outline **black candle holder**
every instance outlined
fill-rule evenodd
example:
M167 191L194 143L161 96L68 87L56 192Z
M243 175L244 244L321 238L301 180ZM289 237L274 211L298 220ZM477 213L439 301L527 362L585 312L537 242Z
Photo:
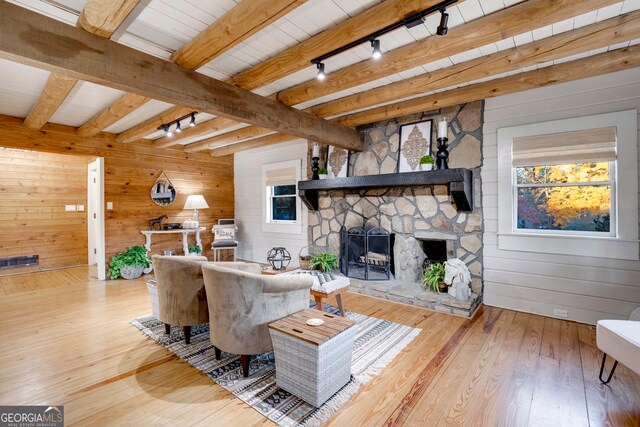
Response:
M312 169L311 167L312 173L312 180L319 180L319 175L318 173L320 168L319 167L319 157L312 157Z
M445 138L437 138L438 144L438 152L437 150L435 165L436 163L436 169L439 170L448 169L447 161L449 154L447 147L448 138L444 137Z

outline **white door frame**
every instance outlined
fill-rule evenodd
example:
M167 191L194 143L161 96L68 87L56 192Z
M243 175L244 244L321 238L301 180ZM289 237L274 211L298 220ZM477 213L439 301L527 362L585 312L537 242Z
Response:
M96 251L95 258L97 264L98 280L106 280L105 238L105 213L104 190L104 158L98 157L96 160L88 165L88 191L94 190L98 193L93 196L88 193L88 207L87 211L89 217L95 210L96 218L96 230L92 229L90 220L87 221L88 231L89 236L94 236L93 238L89 237L89 242L94 242ZM97 186L92 186L91 179L91 171L96 171ZM95 257L91 253L88 259L91 260ZM91 245L88 245L88 250L91 251ZM94 200L97 206L92 206Z

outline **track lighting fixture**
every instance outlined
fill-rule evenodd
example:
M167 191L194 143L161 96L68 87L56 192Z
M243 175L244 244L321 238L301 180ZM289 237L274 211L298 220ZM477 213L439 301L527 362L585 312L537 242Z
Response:
M322 62L318 62L317 65L318 73L317 71L317 76L318 80L324 80L326 76L325 71L325 67L323 63Z
M374 59L378 59L382 56L382 52L380 46L380 40L375 39L371 41L372 51L372 58Z
M192 127L196 125L195 119L195 115L198 113L194 111L188 114L170 122L162 125L156 129L164 131L166 137L170 137L173 136L172 125L176 124L175 125L175 133L180 133L182 130L181 125L181 121L190 118L189 126Z
M448 25L447 27L449 15L444 7L440 10L441 16L441 18L439 26L438 25L436 34L440 36L446 35L448 32Z
M440 24L437 28L436 34L441 35L446 35L448 31L448 15L445 8L458 2L458 0L442 0L441 2L413 15L407 17L386 27L382 28L375 32L360 38L315 58L309 61L317 66L317 76L318 80L323 80L326 78L325 67L323 61L367 42L371 42L372 52L372 58L377 59L381 58L382 54L380 47L380 37L397 29L402 27L411 28L424 24L426 17L439 11L441 14Z

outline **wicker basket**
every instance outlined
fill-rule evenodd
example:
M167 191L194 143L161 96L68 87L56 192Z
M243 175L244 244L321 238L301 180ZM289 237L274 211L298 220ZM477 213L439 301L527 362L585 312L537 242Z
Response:
M300 269L305 270L309 270L311 269L310 264L312 257L311 255L302 256L302 251L308 246L305 246L300 250L299 255L299 265Z

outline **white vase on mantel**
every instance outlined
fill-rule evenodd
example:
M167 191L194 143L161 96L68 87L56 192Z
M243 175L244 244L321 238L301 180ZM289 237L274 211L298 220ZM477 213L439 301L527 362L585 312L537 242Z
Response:
M327 179L328 175L329 174L319 174L318 177L319 175L319 179L324 180L322 179Z
M420 164L419 166L421 171L429 171L433 170L433 164Z

